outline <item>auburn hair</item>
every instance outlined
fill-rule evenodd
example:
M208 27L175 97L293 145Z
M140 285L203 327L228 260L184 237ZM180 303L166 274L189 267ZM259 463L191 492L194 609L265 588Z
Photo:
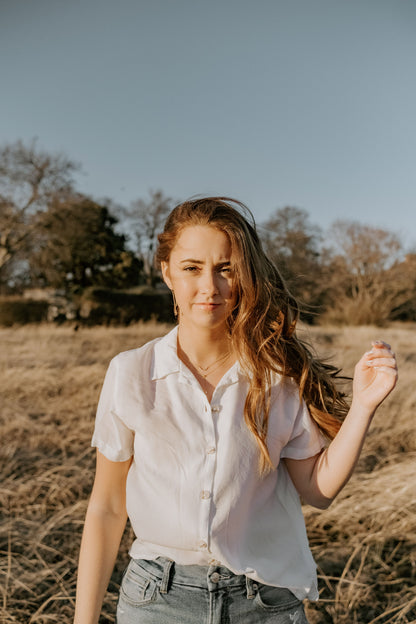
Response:
M231 244L234 285L236 292L236 303L227 322L233 348L250 384L244 408L245 421L261 449L260 470L264 474L273 467L266 441L268 428L272 379L274 373L293 379L298 385L300 399L305 401L312 418L327 439L334 439L348 410L345 394L337 388L340 370L318 358L308 344L297 336L295 331L300 312L299 305L286 286L278 270L265 254L257 232L253 215L242 202L228 197L208 197L188 200L175 207L168 217L163 231L158 237L157 262L168 262L171 252L182 229L193 225L209 225L227 233Z

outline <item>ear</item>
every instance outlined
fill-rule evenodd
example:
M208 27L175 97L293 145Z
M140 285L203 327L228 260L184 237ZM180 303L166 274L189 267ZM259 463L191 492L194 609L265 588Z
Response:
M162 261L161 264L161 268L163 279L167 286L172 290L172 283L170 277L169 265L167 261Z

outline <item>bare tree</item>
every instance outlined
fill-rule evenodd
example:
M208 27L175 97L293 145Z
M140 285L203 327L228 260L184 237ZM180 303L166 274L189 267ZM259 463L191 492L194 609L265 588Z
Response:
M334 253L332 261L331 282L332 302L327 314L328 319L351 324L382 324L389 318L393 309L403 303L409 295L410 287L409 274L398 270L403 261L403 248L400 240L396 234L356 222L338 221L332 225L329 237L334 243Z
M73 183L72 173L80 169L78 165L68 159L62 154L50 154L37 148L36 142L34 139L28 146L19 141L12 144L5 144L0 150L0 286L5 280L12 262L20 257L27 248L28 241L36 227L36 221L33 217L38 211L46 208L52 197L65 194L71 191Z
M148 200L143 199L139 199L132 203L131 207L127 214L129 225L129 230L134 232L137 246L138 256L142 259L147 283L150 287L156 284L157 272L155 267L154 258L157 242L157 235L162 231L165 220L172 207L172 199L169 197L165 197L161 189L156 191L150 191Z
M291 206L287 206L276 210L268 220L261 226L262 236L266 251L271 260L275 263L291 291L304 305L303 317L311 322L322 305L325 288L321 275L322 271L321 258L322 251L321 247L322 233L319 227L310 222L309 215L306 210Z
M403 285L403 293L394 306L391 312L391 316L392 320L416 321L416 251L411 249L405 256L404 260L395 266L391 273L391 278Z

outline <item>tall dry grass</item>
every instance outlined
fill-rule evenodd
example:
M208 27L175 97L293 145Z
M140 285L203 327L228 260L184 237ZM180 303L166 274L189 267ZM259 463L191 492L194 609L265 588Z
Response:
M84 515L93 477L94 453L89 446L97 400L107 364L114 353L140 345L169 329L155 324L143 324L128 328L81 328L76 332L70 327L33 326L0 330L0 390L1 394L0 437L1 512L0 547L0 623L70 623L73 615L77 558ZM413 423L416 406L416 327L394 326L382 331L383 337L394 345L401 369L399 386L381 409L373 425L358 467L351 481L329 509L323 512L305 508L308 531L320 578L321 601L308 606L308 617L313 624L383 624L416 622L415 572L416 568L416 440ZM380 329L359 328L315 328L304 330L321 354L335 354L334 361L351 374L353 364L372 339L380 337ZM104 604L102 622L112 622L120 577L127 558L127 549L132 537L128 527Z

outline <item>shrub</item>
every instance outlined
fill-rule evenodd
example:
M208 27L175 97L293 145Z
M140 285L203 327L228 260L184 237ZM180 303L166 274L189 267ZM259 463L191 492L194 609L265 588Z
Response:
M117 324L128 325L133 322L153 320L169 323L174 321L171 297L170 293L166 292L161 293L154 290L146 290L140 293L134 293L103 288L90 288L85 291L81 298L80 307L80 317L89 325L113 325Z
M48 309L49 305L47 301L39 301L23 299L15 297L0 297L0 325L9 327L15 324L22 324L38 322L47 320Z

